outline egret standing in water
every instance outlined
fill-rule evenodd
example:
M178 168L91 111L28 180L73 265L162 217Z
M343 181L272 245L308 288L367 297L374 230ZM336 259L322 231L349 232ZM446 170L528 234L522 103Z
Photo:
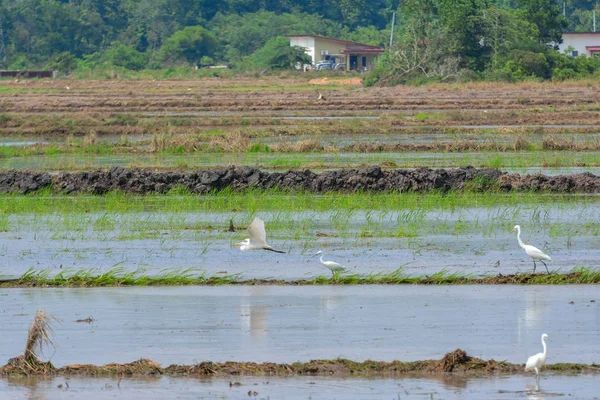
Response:
M551 257L542 252L541 250L533 246L524 244L521 239L520 234L521 236L521 230L520 225L516 225L511 232L517 231L517 236L518 242L520 247L524 249L527 255L533 260L534 264L534 274L536 270L536 260L542 262L546 268L546 269L549 274L549 271L546 264L543 260L551 261Z
M241 242L235 244L235 246L240 246L240 251L257 250L267 250L279 253L287 253L284 251L276 250L274 249L266 243L266 234L264 221L256 217L253 222L248 226L248 232L250 237Z
M536 374L536 379L539 378L539 374L541 369L546 364L547 349L546 340L549 339L548 335L544 333L541 337L543 348L543 352L532 356L528 358L527 363L526 361L525 371L535 370Z
M333 276L334 274L338 272L345 272L345 268L340 264L336 262L332 261L324 261L322 251L318 251L315 255L315 256L321 254L320 259L320 263L331 271Z

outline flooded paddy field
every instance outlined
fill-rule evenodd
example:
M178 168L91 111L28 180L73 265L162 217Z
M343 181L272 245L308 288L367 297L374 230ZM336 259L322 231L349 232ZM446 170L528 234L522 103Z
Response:
M596 339L600 321L600 299L595 285L561 286L373 286L287 287L283 286L30 289L0 289L3 311L0 315L3 337L0 347L0 358L3 362L21 353L29 326L37 309L41 307L61 321L53 326L56 348L43 353L55 365L125 363L148 357L165 367L171 364L192 364L203 361L223 362L228 361L289 363L323 359L345 358L350 360L405 361L439 359L446 353L460 347L474 357L520 364L541 348L539 338L542 331L550 335L548 358L550 364L565 362L592 364L599 361L600 345ZM89 318L94 319L89 323L75 321Z
M557 196L536 188L505 193L497 187L483 184L446 192L387 194L333 192L329 194L226 191L202 195L180 188L137 197L114 191L68 195L49 186L28 195L5 194L0 197L0 279L70 275L200 276L244 280L279 280L287 285L259 285L119 287L0 288L0 361L21 355L32 319L40 307L55 318L53 339L57 347L45 348L41 358L56 365L126 363L145 358L159 362L165 372L169 364L199 365L202 361L291 363L322 359L393 361L436 360L460 347L474 357L523 364L528 356L541 350L539 335L549 333L548 363L598 363L600 314L597 285L550 285L574 270L598 271L600 256L600 200L595 189ZM316 86L307 79L270 77L176 81L70 80L2 81L0 89L0 170L27 169L50 172L53 180L64 172L123 167L145 167L179 173L231 165L259 167L267 171L300 170L325 171L377 165L387 174L398 168L452 168L470 165L514 173L552 176L585 173L600 175L600 86L596 83L451 84L422 87L371 88L328 81ZM556 370L544 371L540 384L519 365L510 373L379 376L215 376L211 379L173 374L94 378L82 375L0 378L0 399L137 398L434 399L501 399L598 398L597 376ZM347 267L346 276L372 277L397 274L425 279L454 274L472 279L530 273L534 266L509 229L520 223L524 241L551 255L550 275L538 264L546 285L342 285L318 262L317 251ZM247 237L246 227L256 216L265 220L269 244L288 253L242 252L233 244ZM299 279L324 284L290 286Z
M26 205L0 217L0 258L4 265L0 272L3 277L19 277L29 269L46 270L51 275L70 270L96 269L98 273L117 267L125 271L143 270L151 275L167 269L191 269L209 276L238 274L245 279L274 279L291 280L304 279L329 273L313 255L319 250L347 267L349 273L361 274L388 273L401 268L404 274L415 276L431 275L442 271L478 276L530 272L533 268L532 262L517 245L516 235L509 230L516 224L522 224L524 240L541 248L554 258L548 267L553 271L565 273L578 266L597 268L600 257L599 241L600 200L596 196L534 197L519 205L520 196L506 197L507 205L500 198L492 205L426 206L427 196L419 200L412 196L401 197L387 209L366 210L359 208L323 210L327 197L323 197L323 205L296 204L296 211L283 211L294 198L280 195L276 201L261 205L260 198L244 206L244 195L227 199L216 196L214 205L197 200L164 196L151 197L154 203L142 203L125 212L109 208L119 200L87 206L86 196L61 197L34 211ZM264 252L241 253L234 244L247 237L246 226L258 215L265 220L270 245L289 253L281 255ZM5 197L2 207L14 207L10 200L35 201L26 197ZM179 211L167 211L164 207L170 203ZM230 219L237 231L228 233ZM231 211L240 206L246 209ZM184 209L199 208L193 212Z
M597 376L581 375L577 376L552 376L542 379L537 387L534 378L521 376L474 378L422 376L391 379L323 378L300 377L290 378L264 377L247 377L232 379L199 379L164 377L138 379L130 378L115 379L99 378L18 378L0 379L0 393L13 400L25 400L42 397L47 400L64 399L79 399L82 395L91 400L124 397L137 400L172 399L239 399L243 398L258 399L283 399L296 400L319 399L361 400L399 399L452 400L491 398L499 400L525 399L530 400L543 400L563 397L576 398L595 398L597 391Z

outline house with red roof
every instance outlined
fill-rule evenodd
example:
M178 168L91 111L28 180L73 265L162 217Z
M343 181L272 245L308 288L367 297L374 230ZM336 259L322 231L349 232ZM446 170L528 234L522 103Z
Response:
M570 56L578 56L583 55L588 57L595 56L600 56L600 32L564 32L562 35L563 42L559 46L560 51Z
M304 47L307 53L312 59L313 67L321 62L331 61L336 65L343 65L345 70L350 71L356 70L361 71L365 71L372 70L376 59L384 50L382 47L364 44L350 41L337 39L316 35L289 35L285 36L290 40L290 45Z

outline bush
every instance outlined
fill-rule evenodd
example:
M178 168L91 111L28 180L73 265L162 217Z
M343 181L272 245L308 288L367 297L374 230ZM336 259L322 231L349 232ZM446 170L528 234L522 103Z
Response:
M508 59L505 66L506 70L510 71L513 77L520 79L527 77L534 76L544 78L550 78L550 70L548 61L543 53L537 53L532 51L516 49L509 52Z
M49 62L46 64L46 68L54 70L58 72L58 74L66 76L70 75L77 67L77 58L68 52L63 52L58 54L53 55Z
M26 56L22 54L18 54L10 59L10 64L8 67L9 70L26 70L30 66L30 62Z
M296 69L298 65L308 64L312 63L311 57L306 53L304 48L297 46L290 46L290 40L282 37L277 37L270 40L261 48L256 51L250 58L250 63L256 67L276 70L287 69Z
M188 26L183 29L176 32L170 37L165 42L161 48L160 53L163 60L170 62L180 62L184 60L193 65L197 66L204 57L212 55L217 47L217 40L214 34L201 26Z
M147 60L146 55L120 42L113 42L110 47L105 50L104 55L105 60L116 66L125 68L131 70L141 70L146 66Z

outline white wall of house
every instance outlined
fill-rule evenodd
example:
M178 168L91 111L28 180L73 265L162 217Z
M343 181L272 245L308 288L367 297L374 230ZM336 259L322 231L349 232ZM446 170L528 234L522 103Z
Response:
M312 62L315 63L315 38L311 37L290 37L290 46L298 46L306 48L306 53L311 56Z
M559 50L562 54L570 46L578 53L571 53L567 54L574 56L579 55L592 56L591 52L585 47L590 46L600 46L600 32L580 32L576 33L563 33L562 37L563 39L563 43L559 45Z
M327 55L340 55L342 50L347 46L339 41L324 39L326 38L302 37L290 37L290 46L298 46L306 48L306 53L311 56L312 62L314 64L326 59Z

